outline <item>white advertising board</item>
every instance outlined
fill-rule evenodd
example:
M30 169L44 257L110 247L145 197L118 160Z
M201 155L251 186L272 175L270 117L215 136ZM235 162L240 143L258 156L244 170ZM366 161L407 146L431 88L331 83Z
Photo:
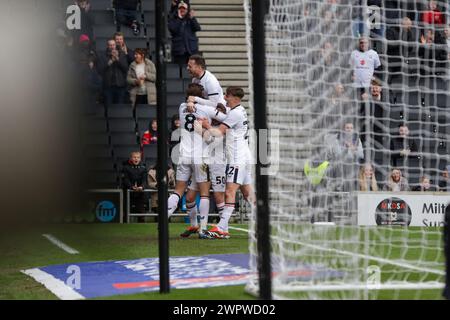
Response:
M446 206L450 203L450 194L446 193L402 192L398 193L370 192L360 192L358 195L358 225L364 226L395 225L429 227L443 226Z

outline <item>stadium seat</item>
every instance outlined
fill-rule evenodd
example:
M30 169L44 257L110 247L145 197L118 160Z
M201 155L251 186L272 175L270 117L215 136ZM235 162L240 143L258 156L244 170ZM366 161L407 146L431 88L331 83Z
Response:
M90 188L98 188L111 189L118 188L119 186L119 179L118 175L116 171L91 171L89 172L88 173L88 184Z
M181 77L181 70L180 66L178 64L174 64L170 63L172 64L167 64L167 69L166 74L168 79L180 79Z
M143 146L143 150L144 158L147 159L156 159L157 157L157 145L155 144L151 144L153 145L145 145Z
M98 118L85 118L83 122L83 132L88 133L103 133L107 132L107 123L106 119Z
M108 146L109 144L109 136L107 133L103 132L101 133L97 133L89 134L86 136L86 140L85 140L87 145L93 145Z
M157 109L155 106L145 105L137 105L136 108L136 117L138 121L140 120L144 120L148 121L153 118L156 118L157 114Z
M155 0L144 0L146 1L142 1L142 7L144 11L154 11L155 9Z
M112 155L112 149L108 146L87 146L85 149L85 154L87 159L102 158L110 158Z
M114 104L107 107L107 116L109 119L120 118L125 118L129 119L133 118L133 109L131 105L132 104Z
M121 132L119 133L115 133L111 134L111 143L114 149L117 146L137 146L138 144L138 140L135 132L129 133Z
M92 161L89 161L87 165L89 170L94 171L115 171L116 167L115 163L112 158L99 158Z
M129 145L125 146L118 146L114 147L113 152L114 150L114 155L117 160L117 161L119 164L128 159L129 159L131 153L133 152L140 151L140 149L138 145Z
M109 122L109 129L111 133L122 132L128 133L136 131L135 130L136 125L134 119L125 118L121 118L119 119L110 119Z

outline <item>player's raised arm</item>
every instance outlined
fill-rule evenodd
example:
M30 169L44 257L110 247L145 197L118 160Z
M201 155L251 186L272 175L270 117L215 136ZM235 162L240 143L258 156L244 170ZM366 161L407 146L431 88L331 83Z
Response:
M207 130L210 135L214 137L219 137L224 136L226 135L226 131L230 128L229 127L223 124L217 127L213 127L208 120L209 119L204 118L200 118L196 120L203 125L202 126L202 127Z
M188 98L188 102L192 102L203 105L215 108L217 104L215 101L206 99L199 97L195 96L191 96L189 97Z

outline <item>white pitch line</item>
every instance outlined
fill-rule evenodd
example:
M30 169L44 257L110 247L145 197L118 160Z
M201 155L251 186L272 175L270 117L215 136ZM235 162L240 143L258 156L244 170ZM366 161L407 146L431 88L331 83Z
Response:
M445 271L437 270L435 269L423 268L406 263L373 256L355 253L347 251L323 247L316 245L309 244L304 242L285 239L280 238L275 236L271 236L273 239L284 242L302 245L306 247L309 247L314 249L336 253L364 259L378 261L378 262L392 265L400 267L418 271L431 273L445 276ZM228 228L239 231L245 231L250 233L250 230L240 228L230 227Z
M42 236L49 240L52 243L63 250L70 254L74 255L79 253L78 251L70 247L64 243L59 240L55 237L50 234L43 234Z
M61 300L79 300L86 298L80 294L60 280L45 272L37 268L32 269L22 270L21 272L31 277L43 285Z

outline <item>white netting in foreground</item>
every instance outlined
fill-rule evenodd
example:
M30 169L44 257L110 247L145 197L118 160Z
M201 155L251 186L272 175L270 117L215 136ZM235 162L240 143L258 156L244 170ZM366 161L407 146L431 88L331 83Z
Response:
M357 191L394 192L427 188L426 180L420 184L424 176L430 183L432 191L446 191L448 179L445 175L448 157L447 137L450 132L449 97L448 47L450 43L450 30L446 30L448 4L443 1L434 6L427 1L315 0L272 0L266 20L267 95L269 129L280 129L280 148L279 173L270 177L271 222L272 234L273 294L279 298L333 299L416 298L439 298L444 275L441 229L407 226L411 218L403 210L394 214L376 211L378 227L359 226L357 216ZM245 2L248 44L251 50L251 7L249 0ZM256 243L253 218L250 249L256 256ZM258 288L256 278L248 287L251 292ZM253 271L257 271L256 263L252 263ZM397 181L398 172L404 177Z

